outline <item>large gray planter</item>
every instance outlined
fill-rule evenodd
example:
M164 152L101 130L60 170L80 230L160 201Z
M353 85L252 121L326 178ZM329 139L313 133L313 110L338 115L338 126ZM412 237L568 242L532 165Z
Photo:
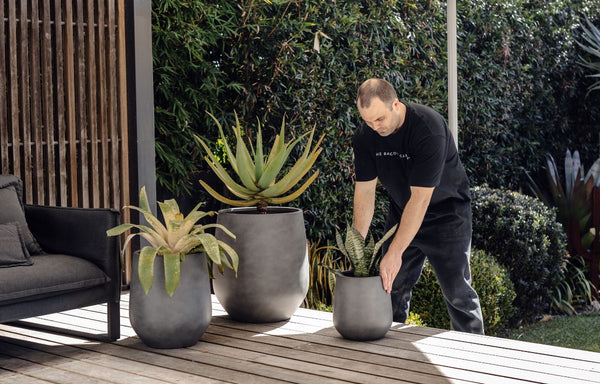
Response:
M236 235L236 241L217 229L215 234L218 239L227 243L235 249L239 257L239 266L237 279L231 270L226 269L224 275L215 272L213 287L216 297L232 319L239 321L260 323L286 320L290 318L302 302L308 290L309 279L308 252L302 211L296 208L268 207L268 214L257 214L255 208L239 208L225 209L218 212L217 223L223 225Z
M381 276L363 277L353 277L350 272L336 273L333 303L333 320L335 329L346 339L365 341L383 338L388 331L392 323L393 318L391 296L383 290Z
M154 268L154 281L150 292L146 295L139 280L138 273L138 266L139 252L135 252L133 256L129 314L132 327L143 342L153 348L181 348L191 346L197 343L209 325L212 317L212 309L209 277L206 257L204 253L187 255L181 265L181 276L180 283L172 297L168 296L165 289L163 258L159 256L155 259Z

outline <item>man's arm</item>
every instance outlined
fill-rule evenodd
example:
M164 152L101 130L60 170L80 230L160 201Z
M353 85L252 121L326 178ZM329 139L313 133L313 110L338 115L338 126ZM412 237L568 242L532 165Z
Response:
M368 181L355 182L354 199L354 226L361 234L365 239L374 214L375 204L375 194L377 183L377 177L375 179Z
M421 225L426 212L429 205L434 188L420 187L415 187L411 186L411 196L404 209L400 222L399 227L386 253L380 263L380 274L382 278L383 286L384 290L390 294L393 282L400 269L402 262L402 254L408 247L416 235Z

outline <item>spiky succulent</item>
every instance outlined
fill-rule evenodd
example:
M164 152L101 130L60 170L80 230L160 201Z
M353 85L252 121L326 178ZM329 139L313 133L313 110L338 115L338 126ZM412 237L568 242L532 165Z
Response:
M220 123L213 115L209 113L218 126L220 137L225 149L228 161L241 183L236 182L219 162L217 157L203 140L195 136L207 153L205 160L231 193L240 199L233 199L227 198L216 191L201 179L200 184L216 199L227 204L237 206L248 206L257 205L259 212L265 213L268 204L284 204L296 198L307 189L319 174L318 169L295 191L286 195L309 171L323 149L319 146L324 136L323 134L311 151L311 145L314 133L316 127L296 139L285 142L285 118L283 119L280 132L275 138L272 148L267 157L263 151L261 125L259 121L256 139L256 149L250 145L250 151L243 140L242 128L236 114L236 124L233 128L236 139L236 150L234 154L228 143ZM305 150L301 156L287 173L278 177L294 147L308 134L310 134Z
M585 59L580 57L580 64L587 68L594 70L596 72L586 76L597 79L600 79L600 29L594 26L590 20L586 18L586 21L588 28L582 25L583 32L582 37L585 41L583 43L577 42L577 44L589 54L598 61L593 61L593 59ZM600 80L599 80L589 86L588 93L595 90L600 90Z
M393 235L398 225L393 226L376 244L372 235L373 234L369 234L369 240L365 245L365 239L355 227L348 224L347 227L345 242L340 234L336 229L336 235L337 247L349 261L352 267L353 275L357 277L377 276L379 273L379 260L377 254L383 243Z
M158 203L165 221L165 226L152 214L145 189L143 186L140 191L140 207L130 206L123 207L141 212L150 226L133 224L128 223L119 225L107 231L107 236L117 236L133 228L137 228L140 232L130 234L125 241L123 247L123 253L132 238L139 235L151 244L142 248L140 252L138 267L138 273L141 284L146 294L151 290L154 278L154 262L157 255L163 256L165 275L165 288L169 296L173 295L180 282L180 262L184 260L186 255L195 253L204 252L210 263L215 263L222 274L225 266L231 269L237 274L239 262L238 256L234 249L222 241L217 239L211 234L204 232L209 228L218 228L235 239L235 235L220 224L212 224L202 225L197 223L202 217L215 215L213 211L203 212L198 210L202 203L198 204L186 217L179 211L178 203L173 199Z

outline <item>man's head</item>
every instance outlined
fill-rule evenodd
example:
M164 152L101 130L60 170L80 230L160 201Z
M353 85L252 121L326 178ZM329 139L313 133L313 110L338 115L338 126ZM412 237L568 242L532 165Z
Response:
M362 118L368 126L382 136L388 136L397 130L401 125L404 119L404 108L397 98L396 92L390 83L382 79L373 78L363 82L358 91L357 106L360 114Z

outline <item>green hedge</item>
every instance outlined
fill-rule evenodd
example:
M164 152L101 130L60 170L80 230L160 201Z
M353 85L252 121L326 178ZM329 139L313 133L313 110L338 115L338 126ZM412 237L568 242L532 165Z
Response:
M512 303L516 295L512 283L506 270L491 256L480 250L472 250L471 259L472 285L479 296L483 315L485 334L490 335L496 335L509 325L509 321L515 313ZM421 276L413 290L413 295L411 301L411 311L418 315L422 322L431 327L446 329L450 329L450 320L439 283L430 264L426 262Z
M350 219L353 176L351 138L359 119L354 103L357 88L362 81L371 76L384 77L396 86L401 99L429 104L445 115L447 102L446 67L446 11L444 2L418 1L358 1L284 0L226 2L215 0L153 0L154 75L159 185L178 195L194 190L200 171L208 169L202 160L202 152L193 139L193 133L215 140L216 128L203 111L209 110L229 126L235 109L251 135L258 117L267 124L263 135L272 137L283 116L287 116L289 132L297 134L316 123L318 132L327 134L322 155L316 166L323 171L321 176L295 204L305 209L310 239L333 238L333 228ZM575 63L578 51L573 42L579 31L577 27L582 14L598 19L600 4L595 0L550 0L545 2L517 0L462 0L458 2L459 120L461 156L474 185L486 182L493 186L516 188L520 183L523 167L536 170L544 152L574 142L583 152L595 142L591 122L600 120L599 92L583 99L589 80ZM376 228L381 228L385 199L381 198L375 219ZM208 195L196 192L195 199L206 199Z
M471 188L473 216L473 247L483 250L492 255L508 270L517 295L514 304L518 310L514 320L532 321L538 316L549 311L555 289L564 277L563 265L566 257L566 237L560 224L556 222L556 215L554 210L547 207L539 200L514 192L490 188L486 186Z

